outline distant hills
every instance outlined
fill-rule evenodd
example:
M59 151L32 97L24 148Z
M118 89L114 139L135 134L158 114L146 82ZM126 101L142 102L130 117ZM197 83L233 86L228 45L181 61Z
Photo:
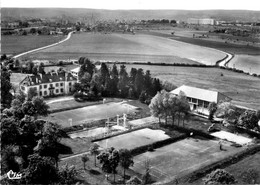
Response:
M232 21L249 21L260 22L260 11L240 10L110 10L92 9L88 9L72 8L74 9L66 8L1 8L1 19L9 21L11 20L31 18L64 18L71 21L84 20L94 19L97 20L114 20L116 19L123 20L160 19L172 19L185 21L189 18L213 18L217 20Z

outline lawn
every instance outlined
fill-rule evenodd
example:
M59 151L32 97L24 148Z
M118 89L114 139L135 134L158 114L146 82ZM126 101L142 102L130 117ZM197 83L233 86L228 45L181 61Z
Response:
M254 109L259 109L260 101L260 82L259 78L253 77L245 74L237 73L230 71L217 68L210 68L188 67L163 66L137 65L126 65L128 71L130 71L132 67L135 68L143 68L145 72L145 70L150 70L152 76L160 79L161 80L166 80L177 86L187 85L195 87L208 89L215 90L224 94L232 98L232 103ZM223 74L223 76L220 75Z
M18 54L24 52L41 47L55 43L63 39L63 36L42 35L29 35L25 36L7 35L2 35L1 38L1 53L10 54Z
M259 152L252 155L240 161L239 162L229 166L230 167L228 167L224 169L226 170L232 174L238 182L240 184L247 183L249 182L243 182L243 179L242 179L244 172L248 170L249 169L253 169L258 175L258 177L255 183L255 184L259 184L260 182L260 152Z
M207 64L211 64L225 57L225 54L208 48L175 41L170 39L148 35L139 34L135 35L114 33L113 34L87 33L82 33L78 34L74 34L71 39L57 46L40 51L31 56L43 59L50 58L64 58L86 56L94 60L131 61L155 62L160 63L164 62L167 63L197 63L193 61Z
M138 173L143 174L145 170L144 163L148 160L150 164L151 168L150 172L153 177L158 181L170 182L176 178L183 176L198 169L211 164L229 156L233 155L238 152L244 148L235 148L231 146L228 142L223 143L224 150L221 151L217 140L209 140L201 138L200 139L192 138L188 138L183 140L182 140L163 147L159 148L152 152L147 152L140 155L134 157L134 165L131 169Z
M120 149L124 148L129 150L142 146L154 143L158 141L164 140L170 138L169 136L164 133L164 131L160 130L153 130L148 128L144 128L144 129L139 130L113 137L99 141L95 142L101 147L104 148L108 148L113 147L119 150Z
M138 110L136 110L131 107L127 106L127 104L126 103L118 102L110 102L112 103L107 103L98 105L94 105L81 108L54 113L50 114L47 118L44 119L50 120L59 124L63 127L69 127L71 126L67 120L72 119L72 125L79 125L85 122L89 122L91 121L104 119L114 117L118 115L123 115L123 113L133 113Z
M61 97L51 98L45 100L47 104L48 104L50 108L49 110L52 111L57 111L67 109L74 109L83 107L93 105L103 104L103 100L97 101L92 101L78 102L74 100L73 96L65 96L67 97L62 96ZM106 98L106 103L113 102L118 102L122 101L122 99L112 98Z

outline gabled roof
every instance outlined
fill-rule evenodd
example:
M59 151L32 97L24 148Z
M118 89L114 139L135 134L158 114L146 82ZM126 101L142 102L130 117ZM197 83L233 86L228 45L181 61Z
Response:
M220 93L219 92L205 89L183 85L177 88L170 92L177 95L181 92L180 91L184 92L187 97L189 97L193 98L210 102L214 102L218 103L218 98ZM222 96L228 97L226 96L222 94Z
M67 73L61 72L63 73L50 73L42 75L41 74L33 75L29 75L22 80L20 84L26 85L29 86L44 84L49 83L64 81L74 81L78 80L74 77L73 77L71 73Z

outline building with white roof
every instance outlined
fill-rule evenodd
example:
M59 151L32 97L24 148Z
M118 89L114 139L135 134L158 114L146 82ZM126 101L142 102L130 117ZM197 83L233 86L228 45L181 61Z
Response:
M209 115L208 107L209 103L213 102L218 103L221 101L229 101L233 100L229 97L219 92L200 88L183 85L171 91L172 94L179 95L180 92L183 92L185 94L190 105L191 110L202 113Z

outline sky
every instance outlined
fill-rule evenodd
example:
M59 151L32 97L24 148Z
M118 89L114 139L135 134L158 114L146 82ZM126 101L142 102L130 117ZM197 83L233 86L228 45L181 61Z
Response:
M1 0L1 7L25 7L32 8L36 7L41 8L45 7L66 8L82 8L105 9L109 9L113 10L122 9L171 9L194 10L217 9L242 10L255 10L260 11L260 0L200 0Z

